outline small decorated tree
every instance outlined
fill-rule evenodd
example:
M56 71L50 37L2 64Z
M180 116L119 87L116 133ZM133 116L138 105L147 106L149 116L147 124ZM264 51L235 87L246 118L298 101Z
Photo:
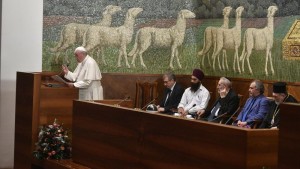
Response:
M52 125L48 125L41 127L38 138L38 142L36 144L36 149L33 153L34 157L38 159L66 159L71 158L71 141L68 135L68 131L63 129L62 125L58 124L56 119L55 119Z

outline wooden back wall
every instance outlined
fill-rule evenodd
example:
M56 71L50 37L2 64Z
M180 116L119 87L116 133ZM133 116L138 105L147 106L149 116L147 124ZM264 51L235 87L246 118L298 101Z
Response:
M162 78L162 74L132 74L110 73L102 73L103 77L101 81L104 89L104 99L122 99L128 96L135 102L136 81L152 82L158 82L158 91L159 95L157 103L162 99L164 87ZM242 106L249 96L248 91L250 83L253 79L233 78L229 78L232 82L234 90L239 94L243 95L242 102ZM210 102L209 107L213 103L218 96L216 89L216 87L220 77L208 76L203 79L202 84L212 93ZM300 83L288 83L288 92L292 95L300 102L300 92L296 92L300 90ZM185 88L190 87L190 81L191 75L176 75L177 81L179 83ZM263 81L265 86L265 96L272 96L272 84L276 81Z

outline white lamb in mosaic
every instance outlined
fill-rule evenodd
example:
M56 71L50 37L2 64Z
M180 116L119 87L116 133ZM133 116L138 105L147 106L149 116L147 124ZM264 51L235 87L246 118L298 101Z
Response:
M232 7L228 6L223 9L223 13L224 17L223 24L221 27L216 27L210 26L206 27L203 38L203 48L202 50L198 52L198 56L202 56L202 60L201 64L203 68L205 66L204 64L205 56L207 55L209 66L211 66L211 64L210 60L209 53L211 50L211 49L215 50L216 37L217 31L218 28L224 28L228 29L229 27L229 16L232 9ZM226 67L228 71L228 67L227 58L226 60ZM223 55L226 55L226 50L223 50ZM223 58L223 66L225 70L224 61L224 56ZM219 59L218 60L219 62Z
M96 48L100 49L102 53L102 59L105 64L105 59L103 53L105 47L109 47L114 46L119 48L119 52L118 61L117 67L121 67L121 57L124 56L126 64L127 67L130 68L130 66L127 59L127 53L126 49L128 44L131 42L134 29L133 29L135 21L136 16L141 12L144 10L141 8L130 8L128 11L123 25L119 27L112 27L94 26L90 26L86 32L85 35L83 45L87 50L88 51L90 51Z
M240 70L238 54L238 50L240 46L241 42L241 20L242 12L244 11L244 7L242 6L241 6L236 9L236 23L234 27L230 29L223 28L219 28L217 29L215 49L212 56L213 60L213 70L215 70L215 61L216 59L219 55L222 50L226 50L230 49L236 51L234 52L233 61L233 69L236 73L235 64L237 64L237 68L239 73L241 72ZM220 63L219 61L219 69L222 70ZM223 56L225 58L227 58L227 56ZM222 52L226 55L226 53Z
M144 68L147 68L143 61L142 54L152 45L156 47L171 47L171 56L169 68L174 69L173 62L174 57L176 57L179 68L181 68L182 67L179 60L178 53L178 47L181 46L184 40L186 27L186 19L189 18L195 18L195 14L192 12L188 10L184 9L185 10L182 10L178 13L177 22L173 27L169 28L164 28L146 27L139 29L136 35L134 47L129 54L129 56L133 56L132 60L132 64L135 68L135 59L137 55L139 55L141 64Z
M253 74L250 63L249 59L251 55L253 49L256 50L260 51L265 50L266 53L265 58L266 56L265 65L265 73L267 77L268 75L268 61L270 64L271 72L274 76L274 70L272 62L271 49L273 48L274 28L274 16L279 7L275 6L271 6L268 8L268 12L267 19L268 17L268 22L266 27L261 29L253 28L248 28L245 32L244 36L243 43L244 44L242 53L240 57L240 61L242 61L242 72L244 72L244 67L245 59L246 59L250 73L251 74Z
M64 52L73 45L77 43L81 44L83 41L84 34L87 30L89 26L92 26L89 24L70 23L66 25L65 25L61 32L60 40L57 45L57 46L51 49L52 52L56 52L56 55L55 60L57 64L58 62L61 52ZM103 13L102 12L103 17L101 21L95 24L95 25L102 26L111 26L112 19L112 15L121 10L121 7L118 6L108 5L105 9ZM69 60L66 54L65 56L65 61L69 64Z

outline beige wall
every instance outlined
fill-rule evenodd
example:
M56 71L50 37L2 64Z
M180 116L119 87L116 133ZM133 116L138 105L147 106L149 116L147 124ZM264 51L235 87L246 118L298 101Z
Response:
M0 168L13 168L14 136L15 108L15 97L16 75L16 71L41 71L42 53L42 27L43 5L43 0L1 0L2 6L1 46L0 67L1 69L0 74L1 82L0 86L1 90L0 101L1 105L0 110Z

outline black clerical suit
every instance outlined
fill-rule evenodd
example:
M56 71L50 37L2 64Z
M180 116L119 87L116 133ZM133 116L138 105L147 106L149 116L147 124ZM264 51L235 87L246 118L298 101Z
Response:
M167 87L164 91L164 96L160 104L160 107L164 107L165 111L163 112L162 113L171 115L175 113L171 110L173 109L177 109L177 107L180 102L182 96L184 92L184 89L177 83L176 82L172 90L168 88Z
M280 121L279 114L280 112L279 105L276 104L275 101L270 101L270 111L268 113L265 117L262 123L259 128L267 128L278 127L279 129L279 119ZM293 96L289 95L284 99L284 102L298 103L298 102ZM272 120L274 120L273 123L272 125Z
M232 115L237 109L239 105L239 101L240 101L237 94L231 89L230 89L226 96L223 98L219 97L215 102L211 109L209 109L205 110L205 112L202 117L203 120L211 121L215 122L219 122L222 118L216 118L225 113L227 113L228 115ZM218 112L218 116L215 116L215 110L218 104L219 104L220 107Z

